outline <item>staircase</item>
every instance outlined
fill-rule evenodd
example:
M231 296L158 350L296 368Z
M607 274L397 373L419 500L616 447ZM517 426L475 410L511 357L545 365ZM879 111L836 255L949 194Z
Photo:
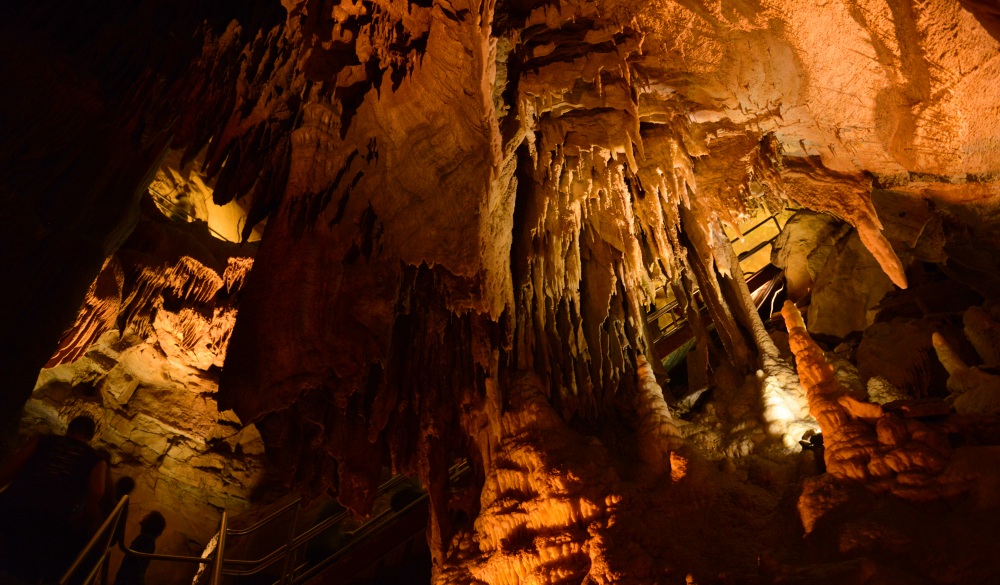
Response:
M403 476L394 476L379 487L376 501L381 503L382 511L347 532L342 529L351 517L346 510L315 522L302 522L302 502L298 498L245 529L231 529L227 512L223 512L219 530L202 557L138 553L120 544L122 552L151 560L149 572L156 572L156 562L190 563L201 566L194 582L203 585L239 584L256 585L345 584L378 578L382 566L393 556L406 556L407 549L424 546L429 506L427 494ZM60 585L109 585L104 567L109 559L113 529L129 500L125 496L60 581ZM274 536L279 528L284 528L284 543L259 558L235 558L239 540L261 535ZM449 481L456 482L470 470L466 461L460 461L449 470ZM331 534L339 535L335 546L330 546Z

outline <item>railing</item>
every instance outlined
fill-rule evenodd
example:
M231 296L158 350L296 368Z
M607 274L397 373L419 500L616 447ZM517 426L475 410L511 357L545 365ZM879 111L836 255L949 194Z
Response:
M280 509L241 533L248 534L259 530L290 510L295 510L287 542L259 560L226 560L224 564L243 568L224 569L223 574L234 576L248 576L260 574L281 559L285 562L276 584L284 585L304 583L326 568L343 558L363 542L364 538L353 538L363 534L372 534L424 502L428 496L423 492L419 497L399 510L387 509L369 519L353 530L344 533L351 541L314 565L294 562L298 551L319 536L347 519L350 515L346 511L321 521L295 537L295 521L297 517L299 499ZM449 481L455 481L469 470L467 462L463 461L449 468ZM403 476L395 476L379 487L379 497L406 481Z
M128 501L128 496L124 496L91 539L83 551L75 560L59 581L59 585L68 585L79 570L85 570L84 563L91 558L96 550L102 550L101 554L82 582L86 584L92 583L106 562L116 527ZM96 547L101 543L100 549Z
M187 224L200 219L187 210L177 205L166 196L158 192L157 190L150 186L148 191L153 199L158 203L168 208L173 212L186 218ZM218 238L228 242L233 242L209 226L206 221L206 226L210 232Z
M348 554L363 542L365 538L355 538L315 564L296 562L297 552L317 537L349 518L349 513L345 511L318 522L301 534L296 535L301 499L296 499L248 527L241 529L229 528L227 512L223 512L217 537L216 549L211 555L200 557L146 553L131 550L120 540L118 546L125 554L144 559L184 563L210 564L212 568L210 585L219 585L223 576L246 576L259 574L279 561L283 561L281 574L276 583L283 585L303 583ZM128 500L126 495L119 503L61 579L59 585L92 585L105 582L104 574L101 570L108 558L115 529ZM285 543L261 558L250 560L225 558L229 538L246 536L259 532L279 518L290 513L292 515ZM351 537L372 534L427 500L426 491L399 510L387 509L366 521L355 529L344 534ZM405 482L405 477L398 475L379 485L378 496L384 495ZM455 481L469 470L468 464L464 460L449 468L449 481ZM78 579L83 571L87 571L83 579Z
M652 327L655 334L654 343L672 335L683 327L687 322L687 316L677 312L680 306L680 302L675 296L662 306L647 314L647 323ZM742 233L742 238L747 236L770 223L774 224L777 229L775 235L760 242L750 249L740 253L737 258L741 264L766 247L773 244L782 231L782 226L778 219L779 213L772 213ZM670 315L670 322L662 327L657 324L660 318ZM699 290L696 284L691 294L693 298L698 299ZM742 239L738 237L730 240L731 244Z
M647 315L647 322L651 325L656 325L657 334L654 342L669 336L681 328L687 323L687 316L677 312L680 307L680 301L675 297L656 310ZM658 325L658 321L665 316L670 316L670 322L666 325L662 327ZM693 298L698 299L700 294L699 289L695 286L691 295Z
M768 239L762 241L752 248L742 252L738 256L738 260L742 262L751 257L757 252L767 246L772 244L775 239L779 236L783 228L777 218L778 214L775 213L770 215L757 224L746 230L742 235L743 238L769 223L773 223L777 229L775 235ZM732 244L740 240L740 236L729 241Z
M367 542L364 538L351 538L349 541L324 559L313 565L307 562L296 565L288 574L282 576L282 585L300 585L307 582L341 561ZM368 520L363 524L352 531L346 532L345 535L353 537L362 533L369 535L374 535L383 528L393 523L396 519L404 517L424 504L428 498L426 492L397 510L388 509ZM314 527L295 540L295 548L300 547L331 526L331 524L323 528ZM469 470L467 462L463 461L449 468L449 480L453 482L457 480ZM285 581L286 576L291 580Z
M106 582L106 573L102 570L107 562L111 548L112 540L122 514L128 503L128 496L123 496L114 509L59 581L59 585L67 585L74 584L89 585ZM141 553L129 549L120 541L118 546L125 552L145 559L204 564L212 562L214 569L211 585L218 585L220 580L227 522L227 513L223 511L220 523L220 539L214 557L205 558L149 553ZM86 571L83 578L79 579L82 571ZM92 565L88 570L88 565Z

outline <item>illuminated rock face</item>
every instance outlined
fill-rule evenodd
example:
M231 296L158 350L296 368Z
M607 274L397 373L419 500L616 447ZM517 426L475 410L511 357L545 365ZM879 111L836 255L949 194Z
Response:
M286 0L281 3L162 3L162 12L133 8L103 22L42 1L2 22L13 55L26 58L5 76L48 97L37 105L16 98L7 110L27 113L3 143L2 193L28 220L9 234L12 265L25 282L1 301L17 331L52 304L21 359L34 368L80 358L115 323L133 328L172 364L210 375L221 364L219 403L259 429L278 474L290 488L313 494L329 489L359 514L370 509L382 466L421 477L431 495L430 543L441 582L630 581L754 574L760 548L774 553L760 570L794 583L795 534L776 526L751 547L749 533L720 529L729 511L748 526L769 513L795 519L778 494L804 477L814 462L791 453L817 423L827 437L827 474L808 487L802 520L812 534L832 509L888 494L903 500L949 477L949 461L965 461L938 432L887 416L878 404L844 398L825 355L790 331L799 379L757 315L723 224L736 227L757 210L791 204L834 216L843 224L839 251L814 272L815 249L788 252L814 285L809 327L838 337L864 328L927 331L928 305L923 295L942 282L978 297L948 313L983 305L996 295L1000 105L993 85L1000 72L997 11L987 2L968 0L694 1L567 0L533 3ZM126 249L112 257L130 226L127 212L167 146L186 148L180 167L206 145L205 175L216 177L215 203L242 202L245 237L266 217L268 225L240 295L238 318L226 300L250 264L228 255L225 265L177 256L167 265L129 261ZM645 312L662 286L670 287L698 336L688 376L709 382L710 393L685 419L670 412L673 399L653 356ZM931 363L928 336L908 346L907 367L888 372L853 354L863 385L886 397L903 391L943 397L919 368ZM676 540L657 548L650 534L667 527L643 516L653 513L720 533L733 562L708 550L709 533L686 554ZM448 493L447 468L457 457L470 458L475 478L463 497ZM992 416L970 406L980 418L960 419L961 436L987 444L994 439ZM105 126L124 129L109 136L83 172L74 167L86 141ZM12 363L7 418L26 398L24 366ZM73 263L65 251L82 239L87 257L57 282L41 273ZM80 78L31 80L52 61ZM99 203L101 223L66 219L91 202ZM74 146L51 184L37 181L63 157L62 142ZM970 343L988 347L992 330L967 326ZM968 368L951 361L956 385L970 395ZM828 306L848 290L850 319ZM49 125L78 129L52 146ZM31 298L31 289L55 287L66 297ZM448 511L456 500L469 502L465 521ZM958 492L986 494L963 475ZM16 354L20 336L11 335L1 355ZM811 285L800 279L791 295L801 301ZM77 105L66 88L77 86L89 99ZM912 296L882 295L914 282ZM108 175L122 182L103 197ZM143 33L165 28L146 44Z
M956 541L920 530L907 534L907 525L927 523L933 526L966 526L970 533L982 531L984 526L968 515L995 518L997 501L992 488L999 476L995 439L982 446L976 425L996 425L997 378L964 365L938 333L933 337L938 356L952 375L956 415L944 404L901 400L882 405L856 399L841 385L818 345L809 336L797 308L788 300L782 310L802 383L807 392L810 410L824 433L826 474L804 480L797 507L806 533L818 542L831 538L838 539L841 553L858 554L871 562L870 573L906 579L913 577L882 564L888 558L907 558L904 549L916 545L947 551L950 560L907 557L915 572L945 583L957 578L980 580L994 578L1000 566L982 556L978 536L964 533ZM923 511L907 513L908 507L916 505L932 511L935 505L953 506L965 500L971 505L957 505L947 514ZM961 558L982 558L978 567L963 566ZM846 570L838 577L850 583L857 579Z
M243 230L248 220L247 212L238 201L231 201L222 206L214 203L214 192L217 181L205 174L205 158L197 155L194 160L187 160L183 150L169 150L149 188L158 207L167 216L183 222L201 221L208 224L208 228L213 237L232 242L241 242ZM247 241L259 241L265 221L247 232Z
M267 470L262 441L254 425L243 425L235 414L217 408L218 369L223 363L244 276L252 264L253 245L226 244L212 237L204 224L175 223L161 216L147 199L141 221L129 239L107 262L91 289L73 327L65 333L56 352L40 376L21 425L29 430L62 432L65 422L84 412L99 422L95 446L110 452L112 480L128 474L138 486L131 496L130 513L133 520L154 509L162 512L169 526L158 542L159 549L177 554L198 555L216 527L223 508L235 513L248 507ZM165 565L151 583L189 582L194 566ZM129 542L138 529L130 525L127 532Z

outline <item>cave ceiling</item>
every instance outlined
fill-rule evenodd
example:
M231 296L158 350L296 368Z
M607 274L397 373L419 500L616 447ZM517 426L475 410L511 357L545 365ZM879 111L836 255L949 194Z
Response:
M202 304L199 335L222 347L189 359L220 369L217 402L260 430L268 455L288 487L313 496L329 490L359 514L370 510L383 466L422 478L434 508L429 535L442 582L516 582L530 574L545 583L587 574L596 582L616 582L635 550L600 545L638 527L614 528L625 474L601 463L621 424L643 437L640 460L679 482L698 464L663 404L644 316L662 287L706 306L731 376L740 380L758 370L768 407L788 412L777 435L821 426L839 432L845 416L865 419L864 441L892 433L898 447L924 430L875 427L878 413L834 402L828 420L808 413L823 383L796 373L763 330L727 234L753 217L790 207L824 213L854 230L835 247L866 254L882 292L907 288L914 261L949 263L950 273L983 299L995 294L1000 138L1000 12L990 0L608 0L496 1L314 0L271 2L103 2L103 11L40 0L0 8L4 126L0 148L5 264L17 283L3 292L7 391L1 412L8 422L26 400L40 367L78 357L111 325L154 320L129 300L156 288L156 262L135 261L134 242L113 258L137 222L140 196L165 160L177 170L195 161L218 206L238 203L232 235L260 241L248 251L189 250L195 280L212 291L176 293ZM445 482L449 465L459 456L471 459L483 497L468 507L476 526L457 526ZM507 549L524 534L504 527L502 508L512 496L542 508L525 522L539 552L528 561ZM891 471L939 474L950 454L929 430L931 454ZM153 283L123 296L122 265ZM649 579L662 560L652 552L638 573ZM846 463L830 473L849 480L865 473ZM185 270L174 245L167 281ZM115 306L93 300L117 282ZM546 546L563 551L562 563L544 563ZM694 353L707 369L710 349L701 339ZM203 303L223 294L213 317ZM220 333L220 317L236 324Z

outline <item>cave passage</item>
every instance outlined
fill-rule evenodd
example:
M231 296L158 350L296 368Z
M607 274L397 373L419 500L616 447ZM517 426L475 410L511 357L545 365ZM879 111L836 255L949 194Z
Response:
M310 573L309 582L399 582L404 573L434 585L559 583L738 584L988 583L1000 580L996 530L1000 509L1000 140L1000 16L986 0L563 0L495 2L476 0L257 0L60 3L53 0L8 0L0 15L0 263L7 275L0 289L0 465L38 434L65 433L67 422L84 413L98 422L94 442L111 468L105 483L134 478L124 541L134 541L139 519L155 509L167 520L156 551L190 557L214 548L223 516L235 534L293 501L304 516L232 548L227 571L239 572L238 555L267 554L318 518L338 518L312 536L345 541L348 525L373 529L342 562ZM153 562L149 585L198 582L196 564ZM408 486L395 511L384 485L394 477Z

